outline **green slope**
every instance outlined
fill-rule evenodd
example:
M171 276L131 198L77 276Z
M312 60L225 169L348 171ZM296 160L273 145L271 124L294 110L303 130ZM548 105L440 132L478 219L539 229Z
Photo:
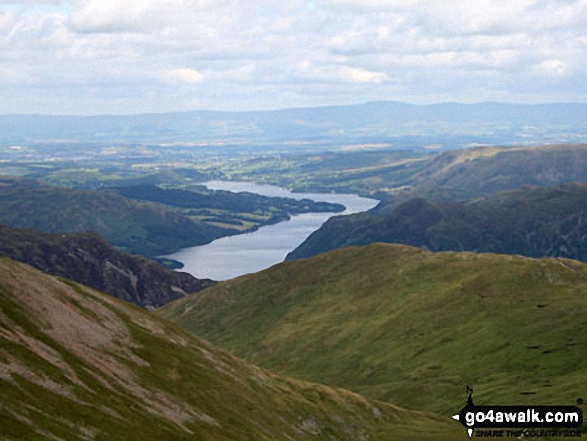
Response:
M345 217L331 218L318 230L311 235L297 248L288 255L287 259L304 258L333 249L354 245L363 245L376 242L399 243L422 247L434 251L469 251L517 254L533 257L564 257L587 261L587 223L584 216L587 211L587 183L576 183L550 187L527 187L494 194L467 202L449 203L434 203L418 197L403 203L387 214L371 213Z
M141 203L118 195L88 190L77 190L41 185L35 181L16 179L0 179L0 222L15 227L32 228L49 233L94 231L119 248L135 253L153 256L174 252L181 248L204 244L229 233L224 229L210 225L195 222L171 209L146 203Z
M98 441L193 440L355 440L366 439L389 440L444 440L465 439L462 427L448 418L404 410L387 404L367 400L353 393L278 376L238 359L183 330L136 307L82 286L46 275L25 265L6 259L0 259L0 440L94 440Z
M137 185L130 186L106 188L107 191L114 191L121 195L132 199L156 202L177 207L186 208L223 210L235 213L244 212L273 212L277 216L287 219L289 215L313 212L341 212L346 209L342 204L332 204L324 202L316 202L308 199L302 200L280 197L269 197L247 192L238 193L219 190L210 190L204 187L197 187L187 190L176 188L163 188L153 185Z
M587 143L586 144L550 145L503 147L483 147L452 151L440 154L424 168L412 176L414 196L429 196L436 186L447 190L460 192L461 197L467 194L472 197L513 189L526 185L546 186L579 181L587 181ZM448 195L451 199L457 195Z
M446 414L461 407L463 385L474 384L477 404L572 404L587 395L585 357L587 353L587 265L575 261L559 259L536 259L490 254L456 253L434 253L406 246L377 244L365 247L342 249L307 259L281 264L260 273L221 283L195 296L187 297L163 307L161 315L253 362L276 371L304 379L347 388L370 397L415 409L428 409Z

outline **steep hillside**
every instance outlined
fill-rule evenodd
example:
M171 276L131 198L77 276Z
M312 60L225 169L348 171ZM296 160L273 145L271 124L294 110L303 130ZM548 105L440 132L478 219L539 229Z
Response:
M433 203L421 198L414 198L398 206L392 212L381 214L371 212L360 216L332 218L287 256L288 260L309 257L325 251L352 245L363 245L376 242L399 243L422 247L435 251L475 251L508 254L519 254L532 257L566 257L587 262L587 184L581 183L542 188L528 187L495 194L468 202L452 203Z
M400 203L410 198L421 197L440 202L464 200L529 185L538 186L547 186L575 182L587 181L587 144L568 144L566 145L544 145L524 147L483 147L445 152L428 161L424 167L412 174L402 187L391 189L389 199L378 207L378 212L388 212Z
M48 276L28 266L6 259L0 259L0 439L5 440L94 440L98 441L193 440L213 441L266 440L445 440L465 439L463 427L448 418L408 411L386 404L367 400L353 393L278 376L240 360L202 340L142 310L88 288Z
M171 271L154 262L139 256L133 256L119 251L95 233L59 234L42 233L28 229L16 229L0 224L0 256L8 257L28 264L44 272L69 279L130 302L146 307L158 307L178 298L201 290L213 284L212 280L200 280L186 273Z
M550 258L538 260L514 256L450 252L436 253L401 245L376 244L365 247L338 250L308 259L280 264L262 272L221 283L201 293L172 303L161 310L163 316L251 361L276 371L304 379L347 388L369 397L395 403L414 409L427 409L447 414L462 403L462 389L465 384L474 384L476 404L574 404L579 398L586 399L587 370L584 363L587 350L587 265L576 261Z
M587 144L576 144L572 145L551 145L507 148L495 148L489 147L452 152L448 152L437 157L435 161L420 175L416 179L432 178L437 185L452 188L466 188L482 193L488 193L515 188L524 185L538 185L542 186L582 180L587 180Z
M227 234L225 230L214 226L195 222L184 216L171 210L144 203L140 203L118 195L86 190L76 190L39 185L36 181L13 179L0 179L0 222L15 227L26 227L52 233L94 231L119 248L135 253L153 256L174 252L183 247L201 245Z

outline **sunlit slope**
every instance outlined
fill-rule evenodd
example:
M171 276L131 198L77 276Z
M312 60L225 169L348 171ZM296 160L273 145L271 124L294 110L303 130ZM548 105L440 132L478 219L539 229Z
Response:
M587 395L587 369L585 364L587 351L587 265L575 261L558 259L535 259L502 255L446 252L434 253L402 245L375 244L366 247L342 249L308 259L284 263L262 272L222 283L197 295L187 297L170 304L160 311L162 315L251 361L273 370L304 379L344 387L371 397L416 409L425 409L445 413L461 408L465 384L474 384L477 404L518 404L522 403L571 404Z
M430 198L437 201L452 200L474 197L517 188L526 185L547 186L587 180L587 144L577 144L545 145L505 147L484 147L445 152L437 156L423 169L413 176L414 187L410 197L419 196ZM443 196L441 190L435 198L436 186L449 191ZM384 205L381 211L386 211Z
M352 393L274 375L234 357L204 341L138 308L71 282L65 282L8 259L0 259L0 440L141 440L299 440L310 439L453 440L465 433L459 425L447 418L403 410L386 404L370 401Z

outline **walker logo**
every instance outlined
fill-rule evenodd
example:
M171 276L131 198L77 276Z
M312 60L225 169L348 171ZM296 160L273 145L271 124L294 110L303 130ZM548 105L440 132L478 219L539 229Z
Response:
M583 422L582 410L574 406L475 406L472 397L473 390L471 386L467 386L468 399L466 404L460 412L452 417L466 427L470 439L474 433L476 437L498 438L503 437L582 437L580 428Z

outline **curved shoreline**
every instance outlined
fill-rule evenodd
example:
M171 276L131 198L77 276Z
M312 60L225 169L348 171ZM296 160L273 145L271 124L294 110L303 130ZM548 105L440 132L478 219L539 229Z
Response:
M347 209L341 213L308 213L292 216L289 220L261 227L252 232L220 238L206 245L182 249L175 253L163 257L181 262L184 266L181 271L187 272L199 278L207 278L215 280L226 280L246 274L260 271L283 261L288 253L304 241L307 236L317 229L330 217L366 211L374 207L380 201L355 195L328 193L295 193L277 186L261 185L243 182L223 181L212 181L202 184L211 189L218 189L238 192L245 191L270 196L288 197L296 199L309 199L319 202L341 203Z

